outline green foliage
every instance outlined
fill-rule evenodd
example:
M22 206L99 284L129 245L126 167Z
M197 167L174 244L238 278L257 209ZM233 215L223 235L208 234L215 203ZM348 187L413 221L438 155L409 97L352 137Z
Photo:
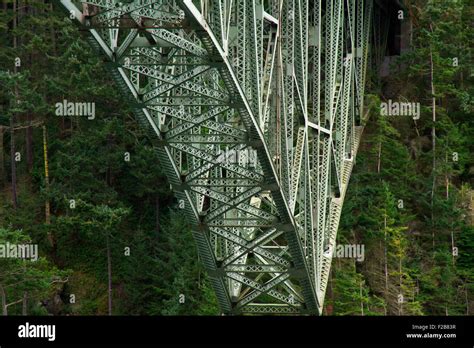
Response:
M473 258L472 177L474 126L472 119L472 75L470 68L473 32L470 22L473 12L469 1L413 1L407 8L413 19L413 40L411 49L403 53L394 68L398 70L383 83L398 92L397 100L421 102L421 118L415 122L411 119L382 117L372 105L370 120L367 125L341 218L339 240L352 243L364 243L368 252L363 263L354 268L349 267L356 262L349 260L349 265L334 262L334 310L335 314L360 313L360 297L356 296L354 286L362 281L369 289L369 296L383 300L372 308L375 312L396 315L424 314L441 315L458 315L472 313L474 264ZM436 102L436 121L433 122L432 96ZM433 147L432 127L435 127L435 151ZM404 301L401 306L398 297L401 293ZM352 296L354 300L351 307L348 299ZM431 94L431 81L436 94ZM383 95L384 90L372 92Z
M216 314L218 310L215 297L198 262L194 243L184 217L171 210L175 203L153 147L133 117L129 107L120 97L100 57L93 52L58 5L39 0L28 4L28 14L20 12L16 30L0 31L0 125L8 126L13 115L16 128L32 123L32 144L28 145L24 131L15 131L16 150L24 157L31 145L33 164L30 171L25 160L17 163L19 207L15 210L11 204L10 163L9 151L10 133L6 131L1 150L4 157L4 178L0 177L0 226L11 226L12 230L23 229L22 234L38 245L42 258L33 269L48 272L35 277L48 280L48 274L60 274L67 270L67 282L39 282L36 288L8 285L7 299L21 299L26 289L38 302L49 303L42 307L29 308L31 314L107 315L107 244L111 252L113 314ZM60 117L55 115L55 104L64 100L96 103L96 118L92 120L76 117ZM42 131L35 127L41 122L46 126L48 143L49 185L45 182ZM7 11L0 11L0 28L11 26L15 14L10 6ZM51 222L45 223L45 202L50 202ZM177 296L182 293L187 297L184 304L177 303ZM17 57L22 60L15 74L14 62ZM21 312L21 305L15 305L11 313ZM76 302L71 304L70 295L75 295ZM14 35L17 40L17 48L13 48Z
M0 258L0 290L4 295L6 303L0 303L2 308L6 308L9 314L21 314L23 309L27 314L30 310L38 312L44 311L41 306L40 300L50 295L59 286L67 281L67 276L69 272L66 270L59 270L40 254L38 260L8 257L6 258ZM9 249L13 246L19 245L24 246L31 245L32 241L26 234L19 230L15 230L0 228L0 244L2 248ZM27 298L26 307L22 307L20 302L27 293Z

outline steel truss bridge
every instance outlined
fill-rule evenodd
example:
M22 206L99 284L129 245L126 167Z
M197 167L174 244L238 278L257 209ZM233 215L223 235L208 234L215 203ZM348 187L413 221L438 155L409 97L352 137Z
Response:
M104 57L110 73L139 120L148 130L177 199L185 202L185 212L192 226L199 253L224 314L321 314L341 210L364 125L364 90L373 4L370 0L60 0L72 19L85 31L90 42Z

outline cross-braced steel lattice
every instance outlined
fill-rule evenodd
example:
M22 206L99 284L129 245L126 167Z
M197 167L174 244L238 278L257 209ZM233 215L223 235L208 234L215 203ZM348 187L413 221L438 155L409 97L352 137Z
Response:
M363 105L372 0L85 0L60 0L71 16L87 33L92 44L106 56L112 75L141 122L149 129L160 159L178 199L184 201L186 213L192 225L200 256L208 273L223 313L275 313L280 314L321 313L342 205L363 128Z

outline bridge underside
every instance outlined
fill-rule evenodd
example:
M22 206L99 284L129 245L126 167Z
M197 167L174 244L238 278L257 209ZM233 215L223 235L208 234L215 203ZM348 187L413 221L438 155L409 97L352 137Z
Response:
M124 96L133 107L138 119L149 131L169 180L192 225L201 260L206 268L223 313L321 314L342 205L363 128L363 105L372 0L201 0L59 0L72 17L87 33L91 44L105 56L112 75Z

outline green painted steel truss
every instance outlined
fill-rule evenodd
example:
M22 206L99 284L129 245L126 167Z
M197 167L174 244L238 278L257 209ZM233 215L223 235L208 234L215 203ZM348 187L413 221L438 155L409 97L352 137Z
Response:
M111 74L143 125L147 127L177 198L181 201L192 226L200 257L208 273L223 314L321 314L342 205L364 124L363 105L372 5L372 0L128 0L59 0L73 19L85 30L92 45L105 56Z

